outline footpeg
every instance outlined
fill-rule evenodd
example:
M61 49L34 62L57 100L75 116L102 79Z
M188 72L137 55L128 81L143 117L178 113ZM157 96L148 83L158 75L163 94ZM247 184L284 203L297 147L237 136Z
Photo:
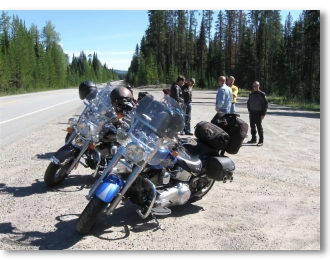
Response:
M167 215L171 214L171 210L169 208L165 207L163 208L152 208L151 210L152 214L157 215Z

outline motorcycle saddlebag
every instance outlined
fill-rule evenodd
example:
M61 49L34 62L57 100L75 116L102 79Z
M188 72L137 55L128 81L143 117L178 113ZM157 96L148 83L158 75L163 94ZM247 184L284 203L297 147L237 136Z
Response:
M209 146L215 149L221 150L225 149L230 139L228 134L223 130L217 126L209 122L205 121L200 121L195 127L195 135L200 141Z
M211 157L207 160L206 165L206 175L210 178L219 181L233 180L233 173L235 169L235 165L233 161L228 157L224 156L225 157Z
M211 121L211 122L227 132L230 137L230 139L226 148L225 151L230 154L237 154L239 150L248 131L248 125L244 120L240 119L238 114L225 114L220 112L215 115Z

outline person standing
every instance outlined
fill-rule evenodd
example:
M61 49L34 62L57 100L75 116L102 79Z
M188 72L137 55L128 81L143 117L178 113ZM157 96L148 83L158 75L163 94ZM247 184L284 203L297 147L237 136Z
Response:
M232 89L225 84L226 80L226 77L224 76L220 76L218 79L218 83L220 87L217 93L216 98L216 105L215 109L217 112L230 113L231 106L232 100Z
M192 87L193 87L195 83L195 79L194 78L190 78L187 83L185 83L182 87L182 92L184 101L185 109L185 126L181 134L189 135L193 135L193 133L191 133L191 129L190 124L191 120L192 100Z
M231 75L228 79L228 86L231 88L233 97L231 106L230 113L235 113L236 111L235 106L236 100L238 93L238 87L234 85L235 78L232 76Z
M264 136L262 124L262 120L263 120L266 114L268 107L268 101L264 92L260 91L260 84L257 80L253 84L253 92L250 93L248 98L247 105L248 110L249 114L250 124L252 139L246 143L252 144L257 142L256 135L256 126L257 128L259 137L259 141L256 146L263 146Z
M178 105L183 105L183 97L181 88L183 85L185 81L185 77L181 75L179 75L176 82L173 83L170 90L171 90L170 96L174 99L180 104Z

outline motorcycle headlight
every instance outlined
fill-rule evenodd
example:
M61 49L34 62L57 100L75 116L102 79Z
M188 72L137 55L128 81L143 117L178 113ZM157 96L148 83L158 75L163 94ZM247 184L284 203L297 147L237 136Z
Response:
M88 122L84 120L82 120L82 121L78 123L77 128L78 132L82 135L86 135L88 134L90 130L90 126Z
M73 126L77 124L77 119L75 118L69 118L68 123L69 125Z
M129 160L134 163L141 161L144 156L145 152L144 152L143 148L142 148L134 143L133 143L126 145L125 156L128 160Z

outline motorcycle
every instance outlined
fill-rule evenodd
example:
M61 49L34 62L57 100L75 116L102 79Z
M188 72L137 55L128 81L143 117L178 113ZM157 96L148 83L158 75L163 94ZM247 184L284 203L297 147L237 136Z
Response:
M83 101L85 106L81 112L82 108L78 108L75 115L80 115L79 118L71 118L67 121L69 125L67 129L68 132L65 145L60 148L51 158L50 163L45 171L44 178L46 185L51 187L56 185L63 181L72 171L77 168L79 163L86 168L90 168L95 171L92 174L93 178L102 171L106 166L108 162L116 152L118 144L116 137L117 128L119 125L117 115L112 106L110 101L109 96L113 88L109 82L103 89L98 89L89 93ZM85 158L85 164L81 161Z
M87 234L105 210L107 215L111 215L121 201L127 199L140 207L136 212L143 219L151 215L162 229L154 215L167 215L172 212L168 207L185 204L189 201L193 202L201 199L209 192L216 181L232 181L235 168L233 161L229 157L219 155L219 150L209 147L195 138L192 142L188 141L182 142L177 133L184 127L184 118L179 104L169 96L165 96L160 102L148 96L142 99L132 111L129 119L123 118L122 125L118 128L117 137L118 141L121 145L101 175L92 187L86 197L89 202L80 215L76 225L76 230L80 233ZM114 168L122 158L131 163L131 173L127 178L120 174L113 172Z

